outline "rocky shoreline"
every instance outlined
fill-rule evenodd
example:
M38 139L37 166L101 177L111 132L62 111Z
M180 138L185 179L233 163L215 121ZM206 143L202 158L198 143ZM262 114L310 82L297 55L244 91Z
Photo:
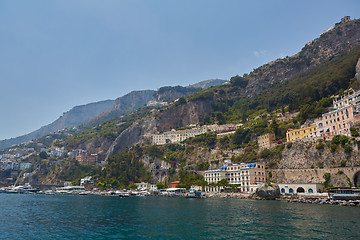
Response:
M327 198L310 198L300 197L298 198L294 198L286 200L291 203L299 203L318 204L339 205L340 206L355 206L360 207L360 200L338 200Z
M208 198L222 198L239 199L249 199L251 194L243 193L207 193L204 195Z
M282 198L277 198L274 200L279 200L286 201L290 203L297 203L318 204L336 205L340 206L351 206L360 207L360 200L336 200L328 198L318 198L294 197L290 198L284 197L280 197ZM207 198L211 198L232 199L241 199L262 200L266 200L263 198L259 197L254 194L240 193L209 193L205 194Z

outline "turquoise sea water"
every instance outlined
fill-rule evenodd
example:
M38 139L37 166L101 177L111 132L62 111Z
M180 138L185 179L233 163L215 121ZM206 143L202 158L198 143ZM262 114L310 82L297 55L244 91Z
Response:
M7 239L360 239L360 207L347 207L290 203L275 201L266 201L210 199L194 199L158 197L159 196L122 198L101 196L57 196L21 194L17 195L0 194L0 239Z

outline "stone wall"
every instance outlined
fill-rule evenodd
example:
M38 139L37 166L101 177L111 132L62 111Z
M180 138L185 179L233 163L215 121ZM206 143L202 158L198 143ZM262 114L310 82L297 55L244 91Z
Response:
M349 185L346 176L350 179L354 186L354 177L356 173L360 171L360 167L341 167L337 168L333 168L313 169L267 169L267 176L272 175L270 179L271 181L279 183L322 183L326 180L323 177L325 173L330 173L330 180L329 184L340 187L349 187Z

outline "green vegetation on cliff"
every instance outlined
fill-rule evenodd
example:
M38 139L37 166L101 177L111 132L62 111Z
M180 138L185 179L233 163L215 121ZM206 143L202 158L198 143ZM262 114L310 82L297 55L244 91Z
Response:
M113 156L108 160L107 164L100 174L93 177L98 178L98 185L101 187L106 187L123 188L128 186L132 182L136 182L149 181L150 175L144 166L140 159L141 159L144 153L142 148L137 145L130 149L122 152Z
M351 86L356 89L360 89L360 84L358 80L354 79L356 63L360 56L360 46L351 51L342 54L320 64L305 72L298 74L290 80L283 83L274 84L260 94L250 98L245 98L238 94L236 98L229 99L229 93L238 91L238 89L247 85L246 78L236 76L232 78L229 84L211 88L193 95L190 99L216 99L213 105L213 110L211 114L202 118L201 124L209 124L217 122L246 122L249 116L261 110L268 112L278 109L283 109L288 108L288 111L300 110L299 120L303 122L308 118L317 117L324 113L331 104L330 96L340 93Z

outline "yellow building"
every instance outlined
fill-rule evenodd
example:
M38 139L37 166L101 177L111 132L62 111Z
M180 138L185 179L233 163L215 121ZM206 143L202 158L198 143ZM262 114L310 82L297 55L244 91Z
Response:
M316 125L314 125L309 127L298 129L289 129L286 134L287 140L288 142L298 140L310 138L317 137L317 129Z
M275 134L273 133L268 133L263 135L262 135L258 137L258 144L259 148L270 148L276 141Z

